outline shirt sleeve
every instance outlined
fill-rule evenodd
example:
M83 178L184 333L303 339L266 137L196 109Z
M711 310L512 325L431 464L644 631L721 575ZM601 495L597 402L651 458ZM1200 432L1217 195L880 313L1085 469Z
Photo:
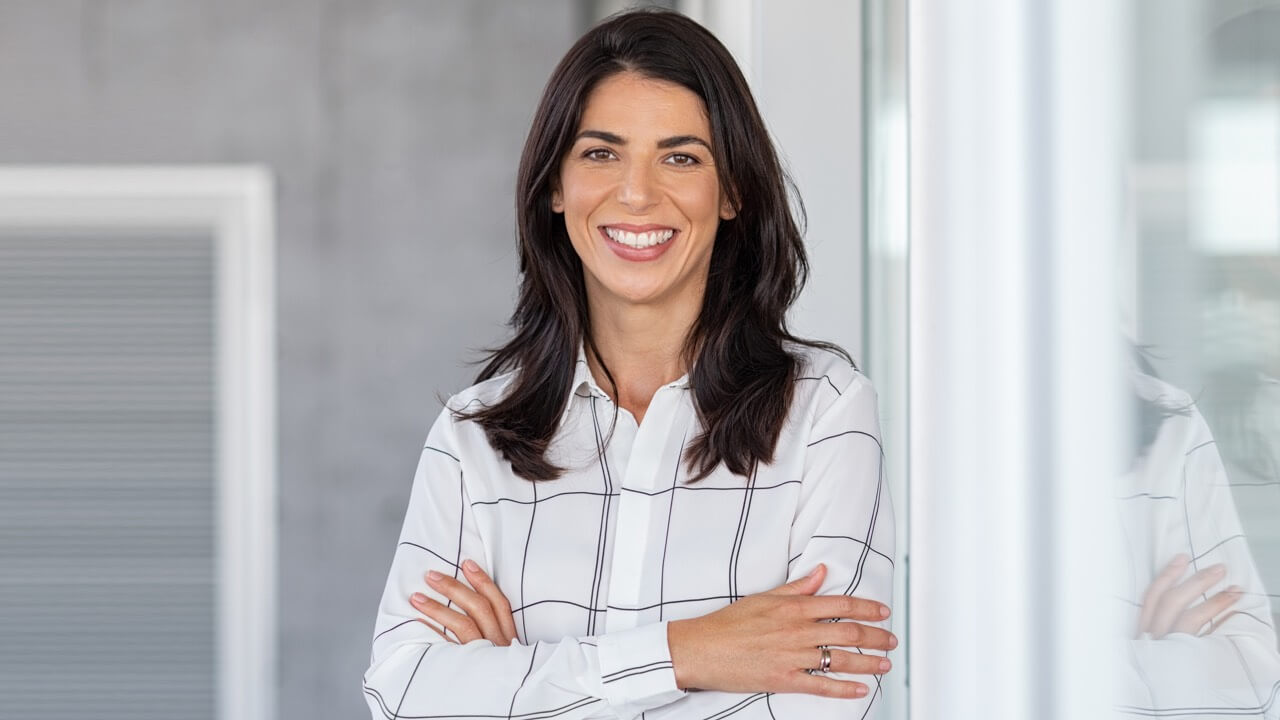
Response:
M431 569L459 578L461 561L468 557L484 557L482 541L473 522L452 415L447 407L433 425L415 472L407 511L377 614L369 666L363 677L363 692L374 720L402 718L555 718L559 720L628 719L687 695L675 683L665 622L594 636L570 637L554 642L498 646L484 638L463 645L447 642L421 621L425 617L408 602L411 594L419 591L441 602L450 602L426 584L423 576Z
M1195 427L1187 447L1182 481L1182 512L1173 515L1182 519L1163 531L1177 537L1183 551L1192 556L1196 569L1223 562L1228 574L1205 594L1210 596L1232 585L1239 585L1245 592L1214 631L1202 636L1174 632L1157 639L1145 635L1130 642L1130 668L1122 682L1119 710L1128 716L1174 715L1190 717L1251 716L1275 720L1280 717L1280 664L1268 594L1262 584L1239 520L1225 470L1208 428L1198 410L1190 410ZM1157 571L1173 558L1155 558Z
M799 507L792 528L790 557L796 557L788 573L788 582L803 577L821 562L827 566L827 575L818 595L847 595L877 601L892 607L895 537L895 525L889 490L886 483L876 392L869 379L856 371L833 404L815 421L809 439ZM830 674L834 679L858 681L868 685L871 691L861 699L840 699L798 694L777 695L771 700L776 717L843 718L868 718L881 698L881 675ZM850 652L888 656L884 651L832 646ZM889 621L859 623L888 629Z
M827 565L827 576L817 595L846 595L878 601L892 607L895 530L889 490L885 482L876 393L868 378L857 372L839 390L840 396L815 419L808 437L800 496L790 535L788 582L803 578L820 563ZM830 698L801 693L732 693L717 691L698 691L650 718L722 718L750 709L744 716L784 720L864 720L875 717L882 700L881 676L830 672L829 678L862 682L871 689L867 696L858 699ZM834 645L830 647L856 653L888 653ZM888 629L888 621L860 623Z

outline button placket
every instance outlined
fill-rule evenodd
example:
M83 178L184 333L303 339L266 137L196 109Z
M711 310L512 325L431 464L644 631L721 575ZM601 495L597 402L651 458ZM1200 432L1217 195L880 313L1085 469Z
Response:
M663 508L661 523L665 521L666 497L651 493L668 488L661 469L670 467L670 456L679 450L679 438L684 432L683 423L675 422L684 393L679 388L663 387L656 392L634 438L627 467L621 475L624 489L620 489L613 557L613 570L609 590L609 607L614 608L632 608L652 604L649 597L657 581L654 557L659 555L662 527L656 515L658 509ZM606 614L606 629L610 631L630 629L659 616L655 607L652 612L609 609Z

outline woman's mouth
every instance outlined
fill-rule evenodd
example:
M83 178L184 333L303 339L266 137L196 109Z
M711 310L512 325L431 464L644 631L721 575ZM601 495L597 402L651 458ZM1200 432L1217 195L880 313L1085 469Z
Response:
M665 252L679 232L675 228L656 226L629 227L609 226L599 226L598 230L612 251L624 259L635 261L645 261L654 260Z

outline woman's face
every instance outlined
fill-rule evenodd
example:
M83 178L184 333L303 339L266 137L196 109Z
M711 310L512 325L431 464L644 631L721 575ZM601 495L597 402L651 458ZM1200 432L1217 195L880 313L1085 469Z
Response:
M600 82L587 99L573 146L561 162L558 188L553 193L552 208L564 217L569 237L584 267L586 287L593 304L603 301L639 304L686 302L700 304L708 273L713 243L720 220L733 218L732 206L722 194L710 146L711 130L703 101L683 86L623 71Z

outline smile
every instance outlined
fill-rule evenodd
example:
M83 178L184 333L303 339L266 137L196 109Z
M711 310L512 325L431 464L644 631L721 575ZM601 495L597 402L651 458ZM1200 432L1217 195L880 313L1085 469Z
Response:
M675 230L670 228L657 229L640 232L634 232L604 225L603 229L609 239L632 248L642 249L665 243L673 237Z
M633 262L647 262L657 260L673 245L673 238L679 236L680 231L670 227L653 224L643 225L598 225L598 230L607 247L619 258Z

